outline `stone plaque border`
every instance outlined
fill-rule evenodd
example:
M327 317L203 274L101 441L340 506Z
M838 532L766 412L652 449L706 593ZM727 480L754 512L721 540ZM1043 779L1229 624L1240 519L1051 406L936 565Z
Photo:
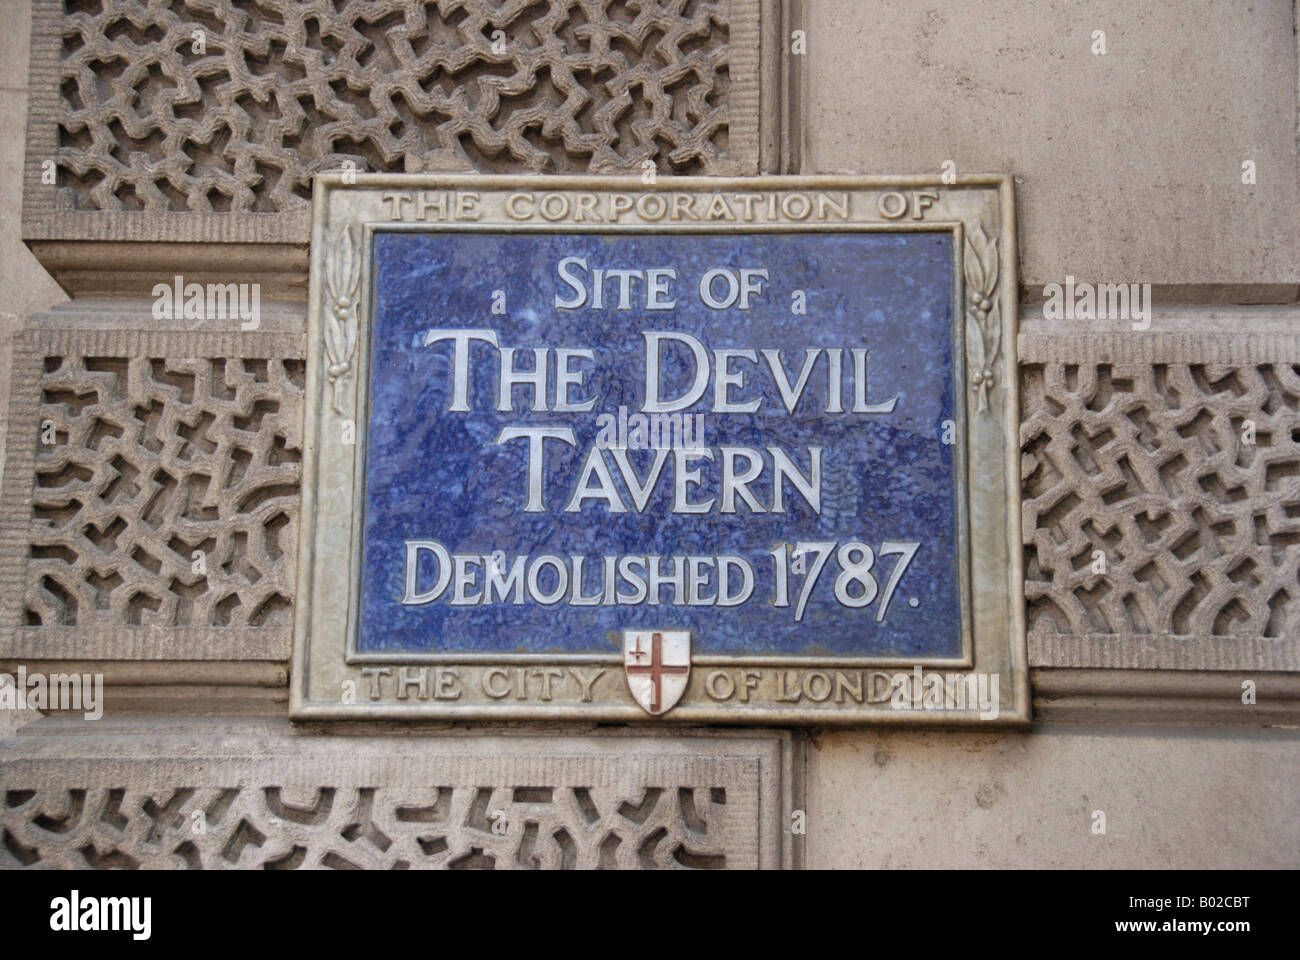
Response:
M638 721L649 719L630 695L617 654L473 654L357 656L354 645L358 619L368 375L371 241L376 231L608 232L935 231L950 233L954 254L953 300L959 471L959 565L963 572L964 656L908 662L895 658L696 656L683 702L661 718L686 723L1024 723L1029 713L1020 523L1015 243L1012 179L1003 175L967 176L950 185L930 176L847 177L663 178L649 186L637 178L440 175L326 175L317 176L314 189L301 517L290 714L295 719L393 719ZM975 709L893 709L880 685L913 668L962 676L997 675L1000 697L996 718L982 720ZM759 195L745 210L745 222L670 221L656 204L637 206L646 195ZM803 670L821 674L839 693L820 697L788 687ZM759 677L752 689L721 696L743 669ZM834 195L833 205L784 201L795 195ZM543 204L517 198L526 194L558 197L543 217ZM855 675L862 694L839 683L844 669ZM543 668L548 666L567 694L555 695ZM596 222L590 206L576 203L579 193L595 197Z

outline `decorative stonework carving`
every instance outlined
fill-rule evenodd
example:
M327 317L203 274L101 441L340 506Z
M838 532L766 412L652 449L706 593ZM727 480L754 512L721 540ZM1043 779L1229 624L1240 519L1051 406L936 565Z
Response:
M1031 638L1048 634L1123 638L1127 646L1140 647L1146 638L1177 637L1172 650L1206 640L1270 646L1273 670L1295 660L1300 620L1300 366L1288 363L1237 365L1182 363L1066 363L1054 361L1022 366L1022 467L1028 615ZM1106 575L1093 573L1094 551L1104 552ZM1228 668L1224 661L1186 664L1207 669ZM1255 444L1242 442L1249 421L1254 423Z
M327 377L333 388L332 405L335 412L341 415L346 413L344 388L350 371L358 339L357 296L361 272L362 254L356 228L341 230L330 247L330 256L325 270L329 309L324 326L324 343L328 362Z
M92 626L98 619L134 625L254 628L290 617L301 453L300 427L303 362L295 360L187 360L47 357L41 384L41 419L54 433L54 443L38 445L25 618L27 626Z
M966 287L966 313L970 360L970 381L976 397L976 412L987 414L989 410L989 391L995 387L1001 341L1000 305L997 290L1000 275L997 237L989 238L980 225L966 236L966 253L963 259Z
M90 333L28 334L16 354L5 498L3 580L17 588L4 605L8 655L46 657L226 659L283 657L291 627L296 564L305 362L294 357L300 337L279 337L280 346L240 358L235 335L214 335L212 359L175 359L174 347L202 347L202 335L141 335ZM266 335L246 334L251 347ZM258 634L275 635L269 646Z
M128 0L70 3L59 24L58 207L79 210L270 214L306 207L312 175L352 161L363 172L408 172L453 167L493 172L637 172L648 159L664 174L732 173L738 145L745 160L753 135L734 140L732 11L750 6L747 0L504 0L440 0L436 3L391 0L341 4L327 0L177 0L145 6ZM194 32L203 31L201 53Z
M0 868L90 867L243 869L348 868L551 869L559 868L744 869L789 865L788 811L794 809L792 740L784 734L637 736L597 731L574 736L434 735L427 734L322 736L275 720L216 721L199 729L107 719L83 731L30 733L41 721L0 743Z
M124 868L542 869L722 869L729 865L717 828L726 814L726 788L668 785L628 791L581 787L530 786L414 789L321 787L298 792L277 786L79 789L55 791L6 790L0 863L7 867Z

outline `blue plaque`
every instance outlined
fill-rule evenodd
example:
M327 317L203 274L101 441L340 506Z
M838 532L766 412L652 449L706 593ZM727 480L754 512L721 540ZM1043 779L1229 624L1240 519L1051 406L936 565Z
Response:
M1028 718L1019 511L1011 181L983 176L948 185L922 178L674 178L657 187L622 179L374 175L350 183L328 175L316 183L301 532L291 713L296 718L560 719L778 723L1023 721Z
M359 651L365 654L470 652L585 653L621 650L623 630L649 622L691 630L695 654L957 657L962 652L954 445L942 436L954 417L953 242L947 233L766 233L741 237L685 234L427 234L381 231L375 239ZM436 541L472 580L457 594L453 580L431 599L444 560L432 548L415 551L417 603L404 602L408 542ZM514 384L501 411L502 348L513 350L510 369L543 367L544 379ZM504 574L522 565L523 592L490 590L486 568L494 555ZM541 510L528 511L530 449L536 443L544 460ZM702 371L708 375L700 399L667 413L647 413L647 386L661 399L691 398ZM557 398L558 347L586 351L568 365L582 379ZM468 410L454 410L458 330L462 332ZM647 308L648 269L658 269L665 307ZM554 437L501 439L505 430L547 426ZM699 284L710 270L715 304L738 290L728 309L708 305ZM747 570L754 583L746 601L723 606L737 592ZM658 350L659 384L647 385L647 353ZM659 574L657 597L640 588L654 564ZM697 478L679 498L677 473L683 468ZM744 306L738 293L742 269L752 278ZM536 577L540 590L528 589L532 568L549 555ZM757 473L738 493L734 478ZM563 402L591 409L555 413ZM720 398L719 376L735 378Z

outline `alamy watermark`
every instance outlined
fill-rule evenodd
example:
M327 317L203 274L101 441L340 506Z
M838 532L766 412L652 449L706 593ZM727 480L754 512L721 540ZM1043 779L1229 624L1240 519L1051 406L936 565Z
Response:
M1133 330L1149 330L1152 316L1151 284L1094 284L1086 282L1077 282L1073 276L1066 276L1064 284L1050 283L1043 286L1043 318L1049 320L1114 320L1131 321Z
M260 283L212 283L185 282L183 276L175 275L171 284L156 283L150 291L154 299L152 313L153 319L166 320L188 319L199 320L239 320L241 331L257 330L260 325Z
M892 693L890 703L891 709L932 711L953 710L978 710L980 720L995 720L999 714L999 675L983 673L943 673L923 670L918 664L911 673L897 673L891 679Z
M83 673L29 674L25 666L19 666L14 675L0 674L0 709L48 711L82 711L85 720L99 720L103 714L103 675Z
M599 429L594 445L603 449L624 450L666 450L673 449L699 451L709 449L705 437L705 415L675 413L629 414L626 406L620 404L617 415L603 412L595 419Z
M130 932L134 940L141 941L151 939L151 897L107 897L83 896L74 888L68 897L57 897L50 901L51 915L49 925L53 932L110 932L119 931Z

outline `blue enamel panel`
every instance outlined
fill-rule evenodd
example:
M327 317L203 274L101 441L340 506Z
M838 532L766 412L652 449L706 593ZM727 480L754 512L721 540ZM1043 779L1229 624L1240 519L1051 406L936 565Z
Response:
M954 446L944 442L944 422L955 418L951 235L946 233L526 234L379 232L374 239L359 651L365 654L474 652L511 653L618 653L623 628L690 628L694 654L951 657L962 652ZM715 458L686 461L701 479L687 488L690 503L716 502L707 514L673 513L678 452L669 452L657 485L640 512L609 450L599 450L627 512L613 513L606 499L586 498L575 512L565 512L602 428L639 412L646 396L646 330L689 334L708 350L755 350L758 363L736 358L729 367L745 374L744 387L730 390L734 401L762 401L757 413L713 413L714 380L686 415L702 414L702 440ZM593 605L577 605L572 586L558 602L542 603L526 588L523 601L454 605L452 584L432 602L403 605L407 541L435 541L453 555L479 557L465 567L467 598L484 589L483 557L497 554L507 572L516 556L584 557L582 596L598 598ZM754 570L753 594L737 606L673 604L675 588L662 586L659 605L605 602L603 555L656 557L669 575L673 556L741 556ZM588 413L533 412L531 387L515 386L512 411L497 411L499 352L485 341L471 344L467 412L452 412L454 349L449 341L424 344L429 330L491 329L521 369L532 368L533 348L551 348L548 408L554 404L555 347L590 348L595 358L573 363L586 377L571 397L596 402ZM556 270L563 257L584 257L589 268L673 268L672 310L646 310L644 282L633 284L632 309L617 310L617 281L605 284L605 308L558 309L554 300L573 294ZM700 299L699 278L712 268L766 268L769 277L749 310L709 308ZM529 441L498 442L504 427L570 427L576 442L544 441L544 510L525 512ZM756 448L763 470L747 487L764 512L754 512L738 496L736 513L720 513L722 446ZM782 485L785 513L772 512L775 446L808 477L814 448L823 450L819 514L788 479ZM836 545L811 589L800 621L795 609L820 547L786 559L788 606L777 606L774 550L799 543ZM841 576L853 602L871 592L870 583L844 575L838 547L860 541L876 553L870 572L877 596L864 606L847 606L835 597ZM661 396L677 397L693 384L693 354L678 341L662 347ZM800 401L789 413L762 350L778 349L790 385L800 374L806 348L820 349ZM866 348L867 404L898 398L891 413L855 413L855 348ZM919 544L878 623L877 612L900 553L880 553L886 541ZM439 578L436 554L418 552L416 586L422 591ZM842 412L829 412L832 350L840 351ZM717 593L717 567L703 564L697 595L706 601ZM635 448L626 457L644 479L658 452ZM536 579L539 594L556 585L555 568L542 566ZM635 594L634 584L617 577L612 599ZM801 290L807 313L793 312Z

